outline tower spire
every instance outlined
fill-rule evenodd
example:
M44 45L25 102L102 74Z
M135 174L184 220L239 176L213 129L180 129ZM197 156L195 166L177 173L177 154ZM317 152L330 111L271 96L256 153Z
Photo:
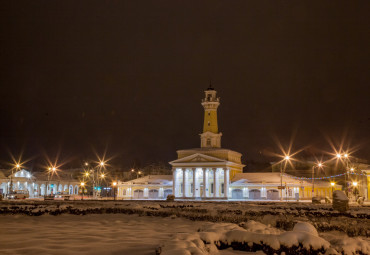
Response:
M205 97L201 103L204 108L204 117L203 132L201 135L201 147L212 147L221 148L221 139L222 133L218 133L217 110L220 103L219 99L216 95L217 91L213 87L210 81L210 86L205 92Z

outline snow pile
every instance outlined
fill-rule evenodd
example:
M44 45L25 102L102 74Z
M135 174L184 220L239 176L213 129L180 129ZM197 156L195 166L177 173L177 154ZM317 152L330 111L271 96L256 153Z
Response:
M324 252L330 247L330 243L319 236L315 228L308 223L298 223L296 229L282 233L279 230L255 221L251 221L240 225L243 227L228 223L207 224L200 228L200 232L192 234L178 235L172 240L162 245L159 250L158 254L215 254L218 249L226 249L231 247L236 250L250 251L255 252L261 250L270 254L277 253L295 254L301 251L306 251ZM175 253L180 251L183 253Z
M343 201L347 201L349 200L348 198L343 191L339 190L335 190L333 193L333 199L335 199Z

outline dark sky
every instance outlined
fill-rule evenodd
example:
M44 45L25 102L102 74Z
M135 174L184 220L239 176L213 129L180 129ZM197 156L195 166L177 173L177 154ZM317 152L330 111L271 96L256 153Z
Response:
M144 164L155 161L169 161L175 159L177 149L199 147L203 121L203 109L199 102L211 79L221 99L219 111L219 128L223 133L222 146L242 152L244 161L265 159L261 152L278 149L273 137L278 137L285 147L295 132L294 150L309 145L329 151L328 136L336 143L344 142L344 147L357 148L356 155L370 160L370 76L370 14L370 1L96 1L1 1L0 105L1 109L0 136L0 158L3 164L10 161L9 151L17 158L23 150L23 158L38 157L28 164L40 163L47 154L53 161L59 151L60 161L73 160L71 164L78 164L78 159L93 158L95 149L100 156L106 149L107 157L114 156L114 164L128 167L137 162Z

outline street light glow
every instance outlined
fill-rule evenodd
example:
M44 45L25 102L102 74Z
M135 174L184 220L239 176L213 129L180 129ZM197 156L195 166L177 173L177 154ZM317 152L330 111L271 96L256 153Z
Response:
M89 165L88 162L85 162L85 166L88 166Z
M85 184L86 183L82 182L79 184L83 187Z
M113 182L113 186L116 186L117 184L117 182Z
M343 155L345 156L343 157L348 158L348 154L347 153Z
M353 182L353 186L355 187L359 184L357 182Z
M339 154L336 154L336 156L338 159L341 158L341 154L337 153Z
M318 163L318 166L321 167L324 165L322 163Z
M350 170L353 172L354 170L353 166Z
M87 176L89 176L89 173L87 172L84 174Z
M104 178L105 176L105 174L101 174L101 178Z
M105 163L102 161L100 162L100 166L104 166Z
M54 167L53 166L52 171L56 171L56 167Z
M131 168L131 172L134 172L136 170L132 169Z
M284 159L287 160L291 159L290 158L289 154L288 156L287 154Z
M336 183L332 182L330 183L333 188L335 185L335 184Z
M20 168L20 164L18 164L17 163L16 168Z

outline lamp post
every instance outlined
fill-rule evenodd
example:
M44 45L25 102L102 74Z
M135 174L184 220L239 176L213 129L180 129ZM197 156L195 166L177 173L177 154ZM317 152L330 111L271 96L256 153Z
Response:
M13 178L14 170L13 172L14 168L12 168L12 172L10 178L10 192L8 191L9 194L11 192L12 194L14 190L13 189ZM16 164L16 169L20 169L21 167L21 165L20 164Z
M116 200L116 190L117 182L113 182L113 190L114 196L114 200Z
M355 192L356 187L357 189L358 183L359 182L355 181L353 183L352 181L353 191L352 192L354 196L354 200L356 201L356 193L358 192Z
M332 197L333 199L333 195L335 183L333 182L329 183L331 184L332 190Z
M48 194L48 188L50 180L51 174L55 172L56 171L56 167L49 167L48 170L48 176L47 180L46 191L44 195L44 200L45 198ZM50 194L51 196L51 193Z
M290 158L290 156L288 155L286 155L280 166L280 201L283 201L283 193L282 189L283 185L282 186L283 180L282 178L283 174L283 162L285 163L284 168L284 173L285 171L285 167L286 163Z
M314 180L315 176L315 167L321 168L323 166L321 162L319 163L318 164L313 166L312 169L312 196L313 198L315 194L314 193L314 182L315 178Z
M85 183L83 182L81 182L80 185L82 188L82 193L81 200L83 200L84 190Z

